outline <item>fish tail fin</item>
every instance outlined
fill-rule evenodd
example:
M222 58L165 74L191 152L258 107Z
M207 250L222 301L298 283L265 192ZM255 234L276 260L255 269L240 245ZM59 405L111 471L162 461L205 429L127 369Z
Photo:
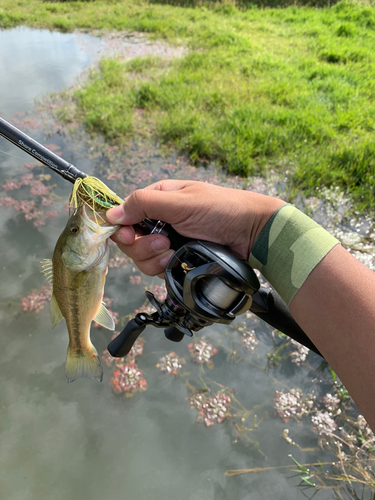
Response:
M83 377L93 379L101 382L103 378L103 372L97 351L91 342L90 342L86 349L75 350L69 343L67 354L66 365L66 373L67 383L72 382L78 378Z

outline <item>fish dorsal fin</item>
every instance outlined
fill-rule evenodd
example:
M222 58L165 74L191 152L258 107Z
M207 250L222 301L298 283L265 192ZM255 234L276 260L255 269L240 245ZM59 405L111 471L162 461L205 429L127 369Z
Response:
M60 308L58 304L55 296L53 292L50 305L51 320L52 322L52 328L54 328L63 318Z
M110 330L115 330L115 324L113 318L109 312L106 308L103 303L102 303L97 314L96 315L94 319L94 321L106 328Z
M53 284L53 268L52 259L45 259L41 261L42 270L40 271L42 272L49 283Z

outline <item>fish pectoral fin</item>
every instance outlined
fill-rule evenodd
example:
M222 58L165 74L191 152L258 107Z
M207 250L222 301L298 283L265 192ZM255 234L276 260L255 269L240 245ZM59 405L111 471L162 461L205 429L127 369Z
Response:
M87 347L88 348L76 350L69 344L67 353L66 366L66 373L67 383L72 382L78 378L83 377L93 379L101 382L103 378L103 372L97 352L91 341Z
M54 328L63 318L60 308L58 304L55 296L53 292L50 305L51 320L52 322L52 328Z
M110 313L102 303L99 309L99 310L94 319L94 321L106 328L110 330L115 330L115 324L113 318Z
M41 272L42 272L49 283L53 284L53 266L52 259L45 259L41 261L41 265L42 269Z

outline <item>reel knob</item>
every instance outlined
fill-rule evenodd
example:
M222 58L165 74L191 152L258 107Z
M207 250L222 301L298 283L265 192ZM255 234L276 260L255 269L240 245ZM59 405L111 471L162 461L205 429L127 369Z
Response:
M185 335L185 333L181 331L177 328L172 326L173 327L166 328L164 331L166 338L174 342L180 342L183 338Z
M119 358L126 356L130 351L134 343L144 330L146 325L139 322L137 317L128 322L128 323L122 332L113 340L108 344L107 349L111 356Z

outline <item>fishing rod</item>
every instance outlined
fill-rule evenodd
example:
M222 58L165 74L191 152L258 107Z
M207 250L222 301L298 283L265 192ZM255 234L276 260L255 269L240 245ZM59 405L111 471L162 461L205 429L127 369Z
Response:
M108 346L108 350L113 357L122 357L127 355L136 340L148 325L164 329L165 337L177 343L186 335L190 337L197 331L214 323L229 324L239 315L249 310L270 325L321 356L319 351L291 315L286 304L276 292L261 285L254 271L248 263L236 257L225 247L206 241L192 240L179 234L171 225L162 221L147 218L132 226L144 234L163 234L170 239L172 248L175 252L168 263L165 272L167 296L163 302L158 301L150 291L145 292L147 298L157 311L151 314L139 313L129 321L123 330ZM73 184L79 178L84 179L89 176L0 117L0 135Z

